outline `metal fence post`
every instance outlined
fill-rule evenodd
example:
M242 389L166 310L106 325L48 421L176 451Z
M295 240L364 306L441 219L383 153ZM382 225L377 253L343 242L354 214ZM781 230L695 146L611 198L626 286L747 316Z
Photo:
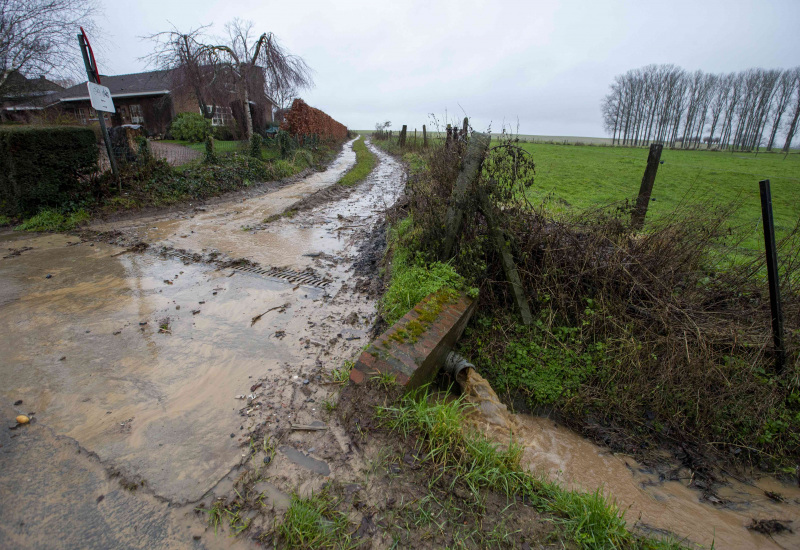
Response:
M773 338L775 350L775 369L778 374L782 374L786 359L786 353L784 339L784 323L780 293L776 244L774 232L774 222L772 208L770 180L763 180L759 182L761 204L768 280L772 321Z

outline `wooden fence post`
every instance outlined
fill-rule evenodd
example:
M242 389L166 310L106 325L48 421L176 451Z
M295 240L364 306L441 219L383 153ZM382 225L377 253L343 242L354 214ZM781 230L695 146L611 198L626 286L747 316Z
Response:
M399 143L401 147L405 147L406 141L407 125L403 125L400 134L399 139Z
M461 171L459 172L447 210L445 221L445 229L446 233L442 250L442 258L446 260L452 257L454 245L461 229L464 213L464 208L468 192L478 178L483 160L490 143L490 134L477 133L473 134L463 158Z
M663 144L652 144L650 147L645 171L642 180L636 204L631 220L631 227L635 230L640 230L643 226L650 200L653 187L659 164L660 158L663 148Z
M770 180L763 180L759 182L762 211L763 228L765 243L766 260L772 321L773 337L775 352L775 369L777 374L782 374L786 359L786 353L784 339L784 323L780 291L776 244L774 232L774 222L772 209Z
M426 148L428 144L427 142L426 125L423 125L422 129L423 141L423 147Z
M486 220L493 243L500 256L505 275L512 288L513 294L524 325L529 326L532 322L532 315L518 271L514 261L511 248L501 227L500 223L489 198L482 189L479 193L479 207Z

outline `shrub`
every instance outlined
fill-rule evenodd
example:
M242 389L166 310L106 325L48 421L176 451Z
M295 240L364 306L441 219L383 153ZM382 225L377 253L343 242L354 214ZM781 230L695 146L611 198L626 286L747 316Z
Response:
M212 131L211 122L198 113L184 112L177 115L171 124L171 134L174 139L195 142L203 142Z
M213 137L210 135L206 137L205 143L205 147L204 162L208 164L216 164L218 161Z
M258 133L253 133L250 140L249 147L249 155L254 158L259 159L263 159L263 153L261 149L262 137Z
M98 150L94 134L91 129L80 127L7 127L0 130L0 210L13 214L31 213L43 206L56 205L69 200L76 201L84 197L89 191L85 176L97 170Z
M229 141L237 139L239 132L238 128L234 119L229 125L217 126L213 127L213 137L218 140L225 141Z

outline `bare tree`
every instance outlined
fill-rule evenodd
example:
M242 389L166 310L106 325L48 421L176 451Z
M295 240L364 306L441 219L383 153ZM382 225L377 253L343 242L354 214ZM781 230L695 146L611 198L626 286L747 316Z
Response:
M173 86L177 89L185 88L191 91L195 97L201 113L207 118L211 118L214 112L207 107L215 103L209 101L215 79L214 69L204 42L203 32L210 26L206 25L182 33L174 24L172 30L153 34L145 37L155 43L155 48L153 52L144 58L149 65L158 69L171 71Z
M299 97L299 90L293 86L284 89L274 90L267 90L268 94L275 104L278 109L286 109L290 108L294 100Z
M800 114L800 67L791 70L793 71L795 83L795 89L791 114L791 120L787 126L787 130L785 142L782 152L788 153L793 139L797 129L798 121Z
M77 76L81 74L83 63L76 36L81 25L90 34L94 34L96 27L93 20L98 11L94 0L0 0L0 71L0 97L8 92L4 88L13 73L18 72L23 75L53 75L57 77Z
M612 136L612 143L633 146L645 145L654 141L665 143L671 147L696 148L704 141L710 149L714 144L735 149L756 150L767 141L769 150L773 147L778 130L784 127L790 142L797 129L797 110L789 109L795 96L800 101L800 68L784 71L755 68L740 72L722 75L708 74L698 70L690 74L673 65L649 65L615 77L609 92L600 104L605 130ZM787 110L791 110L789 123L782 124ZM703 139L706 123L710 124L710 135Z
M773 123L766 149L771 152L783 116L787 109L798 84L798 80L796 74L800 68L787 70L782 72L777 88L773 109L772 116Z
M245 116L247 138L253 135L253 124L249 106L251 94L256 91L255 87L260 86L262 91L274 96L289 90L297 90L312 86L311 70L302 58L288 53L279 43L273 33L264 33L255 39L253 22L236 19L226 25L228 33L227 43L204 46L204 50L217 61L220 69L229 71L236 89L243 103Z

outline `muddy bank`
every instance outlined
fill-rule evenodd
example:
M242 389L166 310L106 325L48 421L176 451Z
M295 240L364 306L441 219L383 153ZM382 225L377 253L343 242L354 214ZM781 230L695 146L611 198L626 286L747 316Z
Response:
M800 546L800 533L782 531L767 535L753 528L775 519L792 530L800 525L800 488L786 484L767 476L741 481L730 478L717 485L711 493L693 485L694 472L673 462L665 455L660 467L648 467L638 462L631 456L601 448L567 428L547 418L509 413L486 381L474 370L468 369L459 381L468 400L477 406L470 419L474 426L505 444L509 443L509 436L524 449L523 462L530 471L541 474L570 488L586 492L600 490L614 501L625 514L627 525L648 534L663 535L670 534L688 543L734 549L776 549Z

